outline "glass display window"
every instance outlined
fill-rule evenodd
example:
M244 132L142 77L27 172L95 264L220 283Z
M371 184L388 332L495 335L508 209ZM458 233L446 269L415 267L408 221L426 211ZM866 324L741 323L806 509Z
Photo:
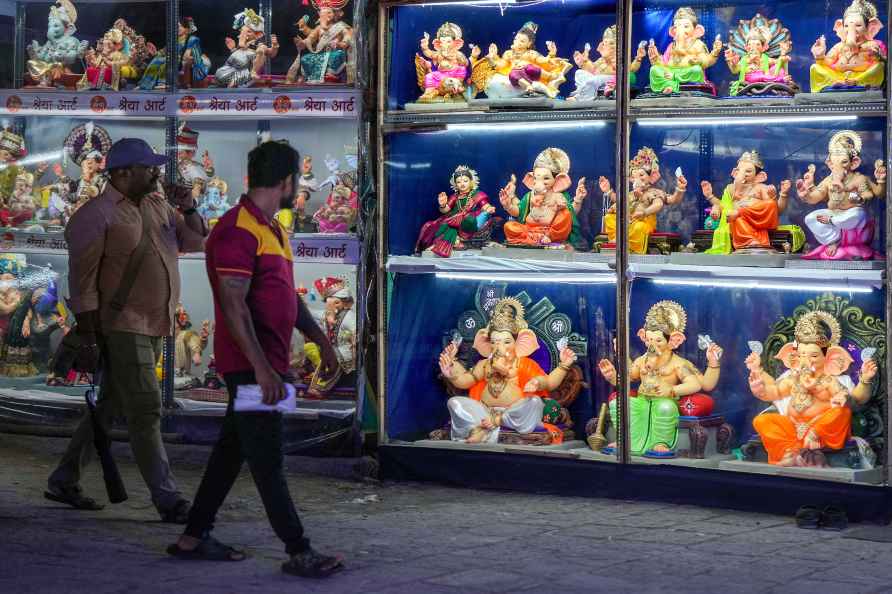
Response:
M389 254L442 257L480 254L483 248L498 250L506 246L527 249L532 253L550 249L589 251L606 210L610 209L598 187L599 176L613 176L614 124L601 120L583 120L570 122L450 123L438 131L398 131L387 136L385 165ZM532 196L534 188L547 183L555 200L539 206Z
M883 482L885 419L885 318L880 279L815 280L799 271L798 278L764 278L757 281L725 276L708 279L697 276L693 269L687 273L639 278L633 283L630 316L632 343L630 415L630 450L635 462L678 464L733 471L792 476L876 485Z
M267 2L253 5L231 1L211 2L204 0L185 0L179 4L180 18L178 47L193 48L193 73L191 80L182 79L182 88L236 88L289 87L318 85L337 86L354 85L356 73L356 41L353 26L354 3L346 0L299 3ZM194 70L200 62L205 65L201 72Z
M168 1L110 3L85 0L74 2L65 0L60 2L11 2L15 7L15 18L25 26L15 28L15 47L13 80L5 87L54 88L69 90L131 90L142 86L143 77L155 70L167 42L167 19Z
M600 402L607 402L608 390L590 382L593 355L611 348L615 278L606 268L598 274L552 276L532 272L509 274L482 270L457 272L444 269L433 274L394 272L389 279L387 390L385 430L390 440L442 447L530 446L570 452L584 448L585 425ZM446 293L450 298L433 301L432 296ZM392 270L400 269L404 262L392 261ZM418 305L411 308L397 305L410 302ZM562 279L559 286L551 279Z
M519 101L516 106L543 107L590 107L594 99L612 96L615 89L615 24L614 4L605 2L585 0L568 2L502 2L416 4L394 6L389 9L385 64L387 91L386 109L439 110L472 106L502 106ZM574 74L575 64L583 64L586 70L580 75Z
M707 106L716 98L731 105L803 104L832 104L882 101L885 76L887 3L832 0L802 11L802 3L784 0L768 3L759 1L690 3L679 0L634 0L632 20L632 46L642 63L639 80L632 90L640 99L635 105L642 107L668 106L682 98L681 104Z
M884 118L842 114L818 116L707 118L639 118L632 127L629 175L640 188L630 194L630 253L668 256L670 262L682 264L771 267L804 266L882 268L885 239L885 157L886 135ZM649 213L643 218L637 211Z
M34 233L61 232L71 215L85 202L99 195L107 182L104 172L104 158L114 141L127 137L137 137L146 140L157 152L164 153L166 149L166 127L163 119L108 119L19 117L10 122L10 127L2 131L0 158L5 159L3 170L0 174L0 227Z

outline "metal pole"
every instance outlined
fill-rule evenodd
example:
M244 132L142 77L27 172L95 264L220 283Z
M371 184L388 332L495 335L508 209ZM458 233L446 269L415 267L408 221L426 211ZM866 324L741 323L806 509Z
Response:
M892 217L889 212L888 206L892 197L892 189L887 182L885 201L886 208L885 217L885 253L887 254L884 281L882 285L884 290L885 306L886 344L892 343L892 326L889 321L892 316L892 293L889 288L889 280L892 273L892 263L888 256L892 251ZM886 488L890 487L890 472L889 465L892 458L892 419L890 415L889 399L892 394L892 375L889 371L889 352L887 348L885 365L881 369L881 373L885 373L886 395L883 406L886 422L886 429L884 437L885 456L882 464ZM892 116L890 105L890 94L889 85L892 78L892 62L887 60L885 78L886 82L885 95L885 153L884 157L887 169L891 168L890 154L892 154ZM890 24L892 17L892 3L887 3L886 9L887 17L886 22ZM892 40L892 36L887 32L887 46Z
M24 84L25 43L25 28L26 24L25 11L26 3L22 2L16 2L15 30L14 37L14 61L13 68L14 88L21 88Z
M376 289L378 293L377 314L378 372L378 405L379 427L378 440L380 445L388 442L386 411L386 359L387 351L386 332L387 284L386 259L386 239L385 202L387 198L384 165L385 156L383 132L384 114L386 107L386 68L385 63L389 30L388 9L382 2L378 9L378 50L377 85L378 97L376 113L378 126L376 131L378 194L376 210L378 229L376 245Z
M627 362L629 358L629 310L630 284L627 278L628 261L628 172L630 129L629 119L630 85L628 69L630 57L632 0L623 0L616 3L618 54L621 58L617 62L616 119L615 161L616 165L615 185L616 197L616 310L617 408L619 419L614 419L617 435L617 455L619 463L626 464L631 462L629 444L629 386Z
M178 78L179 68L178 33L179 11L179 2L169 1L167 4L167 46L166 50L167 56L167 65L165 75L165 81L167 92L175 92L178 88L179 82Z

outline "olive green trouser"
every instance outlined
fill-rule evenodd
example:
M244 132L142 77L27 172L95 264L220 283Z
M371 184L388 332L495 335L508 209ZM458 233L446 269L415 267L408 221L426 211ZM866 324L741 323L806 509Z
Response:
M176 486L162 440L160 427L162 403L160 387L155 372L156 363L162 352L162 339L128 332L107 332L101 338L102 360L101 385L96 410L97 421L108 430L114 416L126 416L131 449L144 480L150 491L153 503L160 511L172 508L181 496ZM88 410L79 424L59 465L48 479L50 488L78 485L83 470L94 456L93 426L90 414Z

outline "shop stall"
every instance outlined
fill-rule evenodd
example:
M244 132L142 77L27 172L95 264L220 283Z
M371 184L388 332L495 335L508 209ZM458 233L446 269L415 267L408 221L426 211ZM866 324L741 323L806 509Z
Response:
M235 2L6 2L4 18L9 24L12 70L0 94L0 117L3 121L0 181L2 252L0 263L4 299L0 330L0 422L6 430L64 433L82 413L89 376L53 374L52 353L74 321L67 307L67 258L64 230L69 219L81 205L97 196L105 185L104 156L113 142L125 137L140 137L170 158L165 181L191 187L199 211L211 227L246 191L247 153L261 141L288 141L303 158L293 204L276 215L290 235L298 291L337 350L341 370L336 378L318 375L319 348L296 334L292 348L292 371L299 398L298 412L286 416L286 447L291 451L352 454L360 448L361 372L364 291L360 235L362 229L360 135L361 98L357 90L357 55L363 36L354 27L354 4L348 1L245 5ZM178 262L183 288L173 331L157 369L165 401L164 433L168 438L189 443L213 443L226 405L226 393L214 364L214 319L211 295L202 254L183 254Z
M887 247L886 184L889 146L887 32L889 5L883 2L833 0L804 8L799 2L630 0L614 4L594 0L481 2L381 2L378 46L378 188L385 206L379 224L379 281L381 458L384 475L558 493L639 497L785 512L807 503L845 502L852 515L885 518L888 500Z

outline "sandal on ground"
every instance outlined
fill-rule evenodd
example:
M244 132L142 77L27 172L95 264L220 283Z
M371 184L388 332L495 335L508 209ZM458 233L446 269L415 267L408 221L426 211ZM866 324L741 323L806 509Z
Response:
M822 512L817 507L810 505L800 506L795 515L795 518L797 527L805 529L817 529L821 527L822 519Z
M170 555L179 559L184 560L223 561L236 562L246 560L247 554L232 547L225 545L211 536L208 536L200 541L194 549L188 550L180 548L177 543L172 544L167 547L166 552Z
M845 530L848 526L848 521L846 512L842 509L836 506L831 505L826 507L825 507L820 516L820 527L827 530L836 531L840 531Z
M100 504L93 499L84 495L79 487L75 486L67 486L65 487L52 487L47 489L44 493L44 497L48 500L68 505L76 509L83 510L97 511L103 509L104 505Z
M293 555L290 560L282 564L282 571L288 574L302 577L313 578L326 578L344 568L344 559L340 556L334 556L324 555L309 547L306 551Z
M179 499L172 507L166 510L159 510L162 523L181 524L186 524L191 507L191 503L185 499Z

